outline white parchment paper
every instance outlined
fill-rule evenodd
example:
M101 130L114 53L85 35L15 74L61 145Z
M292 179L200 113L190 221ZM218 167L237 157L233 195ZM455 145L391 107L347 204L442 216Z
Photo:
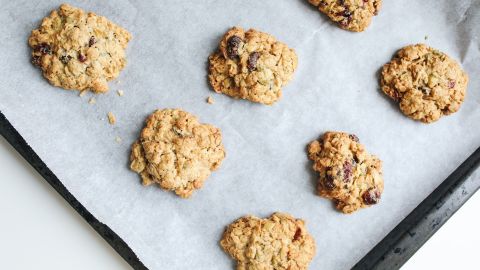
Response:
M129 30L134 35L128 49L128 65L108 94L96 96L96 105L87 104L89 96L79 98L77 92L51 87L31 63L27 41L30 31L38 26L41 19L61 3L53 1L1 1L0 20L0 82L0 109L43 160L80 202L124 239L149 269L233 269L233 262L221 249L218 243L225 226L240 216L251 214L264 217L275 211L284 211L307 221L307 227L316 240L318 250L310 269L348 269L360 259L480 145L480 47L478 37L480 29L480 1L464 0L386 0L380 13L365 33L351 33L337 28L304 0L239 0L91 1L71 1L71 4L105 16ZM181 108L222 129L227 156L221 167L191 199L183 200L156 187L142 187L138 175L128 170L130 145L137 137L147 115L156 108ZM272 34L295 49L299 57L299 66L293 81L285 88L281 102L269 107L214 94L207 84L207 58L216 48L220 37L230 26L255 28ZM383 64L389 61L398 48L423 41L459 60L470 76L468 95L460 111L433 124L425 125L406 118L379 90L378 73ZM345 216L335 211L330 201L316 196L314 190L316 179L306 155L306 145L327 130L338 130L357 134L370 152L379 156L384 162L385 190L380 205ZM117 116L117 125L110 126L105 117L110 110ZM215 105L209 105L204 101L210 94L216 99ZM115 90L123 90L126 96L118 97ZM117 136L123 139L121 143L114 141Z

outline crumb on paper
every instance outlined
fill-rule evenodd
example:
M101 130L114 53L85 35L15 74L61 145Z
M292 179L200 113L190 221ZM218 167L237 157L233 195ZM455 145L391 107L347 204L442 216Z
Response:
M428 40L428 35L425 35L424 39L427 40Z
M108 112L107 117L108 115L108 120L111 125L114 125L116 123L116 119L115 115L111 112Z
M115 140L117 143L121 143L122 141L122 139L118 136L116 136Z
M96 99L92 97L92 98L89 99L88 103L91 104L96 104Z
M120 84L120 80L118 80L117 79L116 84Z
M210 104L214 104L215 101L210 95L207 99L207 103Z
M79 97L81 97L85 96L88 91L89 90L84 90L79 93Z
M120 97L124 95L124 91L122 90L117 90L118 97L119 95Z

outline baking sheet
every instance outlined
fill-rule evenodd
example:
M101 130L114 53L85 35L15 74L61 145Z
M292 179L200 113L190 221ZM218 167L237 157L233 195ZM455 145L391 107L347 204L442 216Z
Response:
M51 87L29 62L30 56L27 40L31 30L60 2L38 1L1 1L3 8L0 12L2 44L0 74L0 109L47 165L81 203L125 240L146 266L152 269L232 269L234 264L218 245L224 227L237 218L246 214L267 216L276 211L284 211L307 221L307 227L317 242L317 254L311 265L312 269L348 269L377 243L447 176L480 145L478 126L480 115L479 45L480 1L384 1L383 9L365 33L351 33L338 29L304 0L224 1L170 1L155 3L144 1L124 1L106 2L72 1L71 4L103 15L129 30L134 37L129 45L127 66L108 94L96 96L97 104L88 104L88 95L81 99L76 92ZM199 116L200 120L222 128L227 155L221 167L191 199L183 200L156 187L142 188L138 176L127 169L130 145L137 137L146 116L156 108L182 108ZM299 66L293 81L285 88L282 100L270 107L233 99L212 93L206 79L208 55L216 49L219 39L228 28L235 25L255 28L272 34L295 49L299 57ZM403 116L395 105L384 97L378 86L378 71L401 46L424 41L460 61L471 77L467 98L459 112L430 125L415 122ZM316 177L306 156L306 145L326 130L340 130L357 134L370 152L379 156L384 162L385 190L380 205L347 216L336 212L330 202L315 195ZM105 116L111 110L117 117L117 125L110 126ZM209 94L215 98L216 104L210 106L204 101ZM118 97L115 90L123 90L126 96Z

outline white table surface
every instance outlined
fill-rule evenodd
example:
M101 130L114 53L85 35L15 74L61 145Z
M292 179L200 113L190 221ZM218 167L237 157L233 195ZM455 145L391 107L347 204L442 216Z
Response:
M130 268L116 252L59 196L40 175L34 171L28 163L0 136L0 269L68 269L72 270L79 269L112 269L121 270ZM402 269L406 270L425 269L479 269L478 248L480 241L480 193L477 193L408 261Z

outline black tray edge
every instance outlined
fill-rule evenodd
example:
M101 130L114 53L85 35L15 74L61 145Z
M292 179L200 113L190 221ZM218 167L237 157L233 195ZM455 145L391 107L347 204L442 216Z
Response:
M355 270L388 269L398 269L413 256L417 250L421 248L428 240L480 187L480 181L469 176L480 166L480 148L478 148L426 198L366 255L351 269Z
M76 199L53 173L27 143L6 118L0 110L0 133L33 168L64 198L77 213L81 215L90 226L133 268L141 270L148 269L138 258L129 246L110 228L106 225L102 223L94 216Z

